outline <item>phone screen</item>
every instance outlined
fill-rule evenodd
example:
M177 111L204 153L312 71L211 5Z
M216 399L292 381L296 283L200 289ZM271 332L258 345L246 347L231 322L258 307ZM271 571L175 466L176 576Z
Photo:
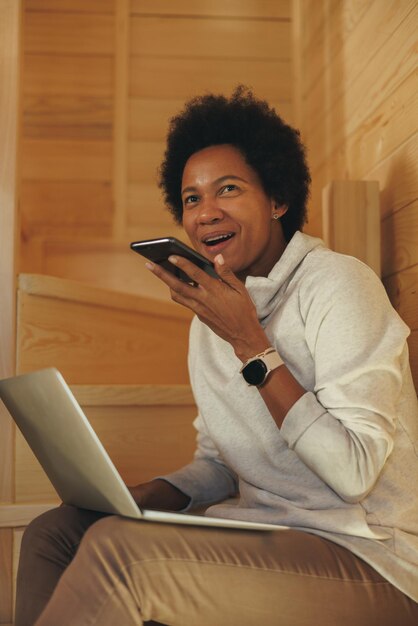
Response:
M179 268L169 262L167 258L171 255L181 256L188 259L212 277L219 278L212 263L204 257L179 240L173 237L162 238L133 242L130 245L131 249L153 262L158 264L173 274L178 278L189 284L196 285L196 283Z

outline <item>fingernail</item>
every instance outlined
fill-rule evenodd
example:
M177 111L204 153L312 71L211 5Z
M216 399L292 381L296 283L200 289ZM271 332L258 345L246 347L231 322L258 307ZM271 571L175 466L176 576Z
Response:
M218 254L215 258L215 260L219 265L223 265L225 262L222 254Z
M146 262L145 265L146 268L150 270L153 270L154 268L154 264L150 262Z
M176 265L178 262L178 258L176 256L170 255L168 258L169 262Z

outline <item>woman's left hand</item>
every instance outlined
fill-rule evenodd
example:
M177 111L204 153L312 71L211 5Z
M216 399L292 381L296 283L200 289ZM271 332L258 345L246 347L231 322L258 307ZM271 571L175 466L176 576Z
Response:
M200 320L204 323L220 337L231 344L236 354L243 362L267 348L270 344L258 320L256 309L244 285L225 263L221 254L215 257L215 269L220 279L213 278L187 259L179 256L170 256L169 261L185 272L198 286L192 286L182 281L158 265L147 263L147 267L166 284L170 289L172 300L192 310Z

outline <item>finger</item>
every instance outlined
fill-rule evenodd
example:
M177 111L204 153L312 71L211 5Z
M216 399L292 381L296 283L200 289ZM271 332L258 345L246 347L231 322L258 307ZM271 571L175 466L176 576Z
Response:
M214 259L215 265L215 270L222 280L230 286L239 291L242 291L243 285L242 283L236 276L225 262L224 258L222 254L218 254Z
M171 289L178 291L186 289L190 291L190 296L192 296L192 292L196 289L194 287L177 278L174 274L155 263L148 262L144 264L148 270L149 270L160 279Z
M167 258L172 264L179 268L183 271L196 283L204 287L210 287L211 283L213 284L214 279L208 275L205 271L200 268L195 264L187 259L180 256L172 255Z

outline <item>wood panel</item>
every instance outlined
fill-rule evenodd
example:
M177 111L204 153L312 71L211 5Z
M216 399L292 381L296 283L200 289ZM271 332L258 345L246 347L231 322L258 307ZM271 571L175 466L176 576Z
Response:
M59 95L71 98L110 98L113 94L113 79L114 63L112 57L88 56L75 55L55 56L52 63L50 54L26 54L24 61L24 70L23 93L27 96L31 95L45 98L47 102L49 98Z
M194 56L201 58L209 57L214 58L242 58L275 59L290 60L290 31L287 22L246 20L205 19L176 17L174 29L173 19L162 17L139 17L133 16L131 20L131 54L144 56L187 57L194 51Z
M55 365L70 383L184 383L188 381L187 362L188 328L191 316L189 312L177 305L112 292L60 279L24 276L19 280L18 303L17 369L21 373Z
M25 11L25 28L24 49L26 53L47 53L63 55L71 54L82 55L113 55L114 49L113 16L96 13L92 14L84 13L33 12Z
M21 184L20 199L22 237L24 241L34 236L55 237L61 237L64 230L69 236L88 235L96 240L99 236L107 237L111 231L113 210L110 183L105 181L98 181L26 180ZM25 243L20 252L25 258Z
M113 104L111 99L101 98L80 97L72 98L68 96L54 96L48 97L24 97L23 106L23 132L27 138L63 139L61 138L88 140L111 140L113 131Z
M412 267L418 263L418 200L384 219L381 226L382 230L382 275L386 277L396 272Z
M313 176L317 173L325 161L330 160L334 163L334 167L339 170L345 167L353 178L369 170L371 163L376 163L390 155L410 137L416 131L416 112L418 108L418 69L415 69L395 91L388 93L386 99L376 108L371 111L364 118L364 110L357 111L357 115L342 111L333 117L332 131L322 151L324 127L318 125L309 137L309 144L313 155Z
M222 59L195 58L191 57L185 58L132 57L130 65L130 92L132 96L139 97L165 99L169 98L183 100L199 93L203 93L209 90L221 93L230 93L235 86L240 82L252 87L259 97L287 103L288 109L291 96L290 65L288 61L279 61L268 59L259 61L252 59L228 59L227 63ZM173 109L173 116L177 111Z
M17 246L17 215L17 133L20 107L19 96L20 66L20 38L21 2L14 0L0 0L0 208L0 282L2 297L0 311L0 378L11 376L15 373L15 281ZM0 401L0 508L14 499L13 473L14 469L13 446L15 428L3 404ZM12 530L8 528L0 528L0 623L7 624L12 622L13 612L12 581L13 577L13 539Z
M82 181L106 181L111 180L112 162L112 142L102 141L52 140L34 139L25 139L22 143L22 175L25 180L36 180L67 181L71 180ZM32 157L36 154L36 159Z
M255 3L251 0L213 0L209 3L201 0L176 0L175 7L175 14L185 16L195 15L204 16L245 17L259 19L271 18L282 19L289 19L291 11L291 0L259 0ZM131 0L131 11L133 14L150 15L173 15L173 0Z
M383 280L383 282L392 304L409 327L413 330L418 331L418 321L417 317L418 305L418 264L403 271L391 275Z
M312 126L344 96L343 106L348 110L353 111L360 107L365 111L370 110L380 103L384 96L398 86L415 67L414 51L418 7L414 0L382 3L375 0L366 14L348 38L344 39L344 44L339 53L330 49L325 62L326 71L321 79L315 82L309 92L309 114ZM338 28L338 21L330 21L327 26L329 32L334 28ZM373 36L369 35L373 24Z
M13 610L12 602L13 570L13 538L12 529L8 528L0 528L0 624L11 622Z
M100 13L113 13L115 0L24 0L26 11L45 12L63 12L67 13L71 12Z
M71 388L103 444L127 484L136 484L177 469L191 460L195 446L195 433L192 423L196 415L196 410L189 386L109 386L105 387L89 385ZM16 501L20 503L57 501L56 493L20 433L16 441Z
M98 241L91 239L84 241L63 241L59 239L49 239L45 241L30 240L31 245L26 246L29 254L38 254L37 247L41 247L39 258L39 272L46 274L78 281L98 287L115 290L117 298L121 291L155 299L165 302L171 302L170 294L168 288L150 272L145 267L145 259L131 251L128 246L129 241L158 237L165 234L175 235L179 237L184 236L181 229L155 223L151 224L132 225L128 232L126 242L116 243L104 240Z
M338 252L354 256L367 264L380 276L381 254L379 231L380 226L379 193L378 183L374 181L332 181L323 191L323 235L326 245Z

